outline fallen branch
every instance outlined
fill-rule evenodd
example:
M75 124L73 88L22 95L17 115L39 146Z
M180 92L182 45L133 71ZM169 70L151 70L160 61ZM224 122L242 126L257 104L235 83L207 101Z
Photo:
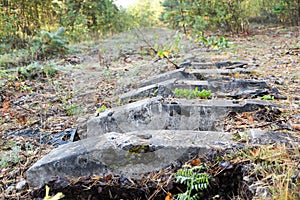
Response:
M138 38L142 40L149 48L151 50L157 55L158 54L158 50L157 50L143 37L143 33L142 32L138 27L137 30L140 34L136 34ZM163 54L163 56L162 54L163 58L167 59L167 61L171 63L176 69L179 69L180 68L177 64L172 61L171 61L169 57Z

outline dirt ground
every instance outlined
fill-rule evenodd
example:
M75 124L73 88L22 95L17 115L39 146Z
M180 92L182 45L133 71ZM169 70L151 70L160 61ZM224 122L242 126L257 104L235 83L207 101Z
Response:
M97 114L101 108L110 108L120 105L119 95L126 92L135 87L136 81L148 79L152 76L175 69L173 64L155 55L151 48L167 50L173 50L168 56L173 63L179 64L188 58L195 57L207 62L212 62L228 60L233 61L244 61L250 64L258 66L258 73L249 75L235 74L235 78L247 78L265 80L272 86L276 87L286 99L276 99L272 102L286 107L289 121L290 128L284 131L300 137L300 35L298 27L258 29L250 34L228 35L230 49L214 50L203 46L179 32L161 28L153 28L131 31L112 36L102 41L86 42L69 46L73 53L48 61L58 72L52 77L42 72L30 72L34 75L29 78L20 73L2 78L0 93L0 137L1 158L7 157L11 159L1 160L0 183L0 199L26 199L33 188L26 187L17 190L16 185L24 179L26 170L38 159L50 151L53 147L45 144L41 145L32 138L10 135L8 133L26 129L38 129L45 132L52 133L63 131L69 128L76 128L81 138L85 138L86 121Z

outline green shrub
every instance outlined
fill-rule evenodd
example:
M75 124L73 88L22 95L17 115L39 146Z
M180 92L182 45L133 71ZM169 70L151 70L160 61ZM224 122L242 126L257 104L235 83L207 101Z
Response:
M30 52L34 60L35 59L41 59L46 58L50 56L61 55L66 54L68 49L66 46L68 42L64 37L63 37L66 30L64 27L61 27L54 33L46 31L41 31L38 37L33 40L30 46Z
M198 37L195 41L197 42L201 41L203 45L209 48L216 49L218 49L229 48L228 39L227 40L224 36L220 37L214 36L209 37L202 36Z
M54 77L57 73L58 71L55 64L51 63L41 64L37 62L34 62L27 66L18 68L18 77L24 79L34 79L48 77Z

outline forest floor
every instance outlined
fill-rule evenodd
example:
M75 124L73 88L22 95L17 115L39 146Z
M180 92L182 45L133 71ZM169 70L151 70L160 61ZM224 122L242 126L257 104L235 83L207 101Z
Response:
M229 39L229 47L221 50L215 50L209 47L205 47L198 42L172 30L157 28L134 31L118 34L101 41L86 42L68 46L73 53L46 61L37 62L27 67L21 67L18 71L14 68L0 71L0 146L1 150L0 173L0 199L26 199L33 189L26 186L25 177L26 171L30 166L54 147L50 145L38 143L35 138L16 136L15 132L21 130L38 130L49 133L54 133L63 131L69 128L76 128L81 138L85 137L87 120L104 109L119 106L119 95L131 90L137 81L175 69L174 65L166 60L162 59L153 52L150 46L158 50L171 50L169 57L172 62L179 64L187 58L196 57L207 62L214 62L227 60L234 61L238 60L259 66L259 73L250 75L235 74L235 78L243 78L260 79L277 88L286 99L276 99L271 102L285 107L284 112L285 128L281 127L281 131L300 138L300 41L299 30L294 27L281 27L257 30L251 34L229 35L225 37ZM286 163L293 172L299 168L299 147L296 147L290 157L286 155L280 158L280 162ZM290 192L283 179L278 189L289 191L292 198L292 193L300 191L299 187L300 177L296 177L297 188ZM255 123L248 118L249 122L236 122L236 126L246 123ZM264 129L271 129L275 127L265 126ZM269 178L273 178L272 173L268 173ZM276 176L279 180L283 177ZM282 151L283 147L277 147ZM269 155L275 152L271 151Z

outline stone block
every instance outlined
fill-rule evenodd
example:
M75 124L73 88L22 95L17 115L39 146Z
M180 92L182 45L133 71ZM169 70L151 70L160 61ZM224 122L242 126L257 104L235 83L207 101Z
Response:
M173 164L183 163L194 157L205 153L210 150L212 146L222 147L222 145L229 143L232 136L230 133L216 132L203 132L184 130L179 131L167 130L149 130L145 131L140 131L124 133L118 133L112 132L71 143L61 146L53 150L46 156L41 159L37 162L26 172L27 180L30 186L35 187L40 187L49 181L54 177L62 177L73 178L85 176L115 174L121 175L131 178L142 178L144 174L151 172L157 171Z
M234 101L228 100L200 100L166 99L159 97L146 99L108 110L89 120L87 124L87 137L97 136L109 132L118 132L122 133L140 130L188 130L211 131L223 131L224 117L229 111L242 112L248 112L253 111L265 106L271 106L272 104L267 102L255 100Z

